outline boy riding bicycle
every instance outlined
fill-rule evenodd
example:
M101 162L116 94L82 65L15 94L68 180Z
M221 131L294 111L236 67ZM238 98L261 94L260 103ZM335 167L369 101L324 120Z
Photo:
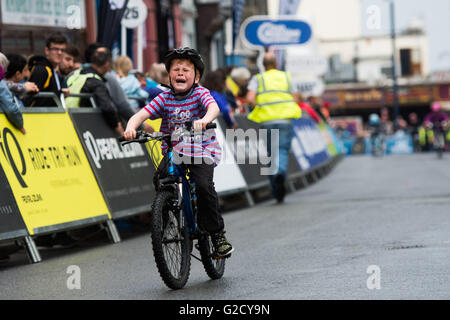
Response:
M204 64L202 58L193 48L180 48L169 51L165 57L164 63L169 74L169 90L160 94L130 119L124 133L125 139L131 140L136 138L136 129L147 119L162 119L160 131L165 134L172 134L172 142L178 158L189 170L189 174L196 186L197 193L198 215L199 225L210 234L217 254L226 257L230 255L234 249L224 236L224 221L219 211L217 194L215 190L213 179L214 167L219 163L221 156L221 149L216 139L214 130L207 130L201 137L201 141L189 139L183 135L176 139L175 133L185 129L186 122L192 121L194 131L205 130L207 124L213 121L220 113L219 107L207 89L198 85L204 70ZM164 155L167 148L165 141L161 147ZM160 163L165 164L165 158Z

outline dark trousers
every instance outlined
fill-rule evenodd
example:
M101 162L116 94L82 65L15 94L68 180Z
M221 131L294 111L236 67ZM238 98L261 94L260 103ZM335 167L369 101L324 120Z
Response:
M213 181L214 165L203 162L198 165L192 158L186 157L181 157L184 166L189 169L189 175L196 187L198 214L198 221L199 227L210 233L215 233L224 229L224 221L219 211L218 198ZM161 176L167 175L167 161L168 163L167 155L165 155L158 170Z

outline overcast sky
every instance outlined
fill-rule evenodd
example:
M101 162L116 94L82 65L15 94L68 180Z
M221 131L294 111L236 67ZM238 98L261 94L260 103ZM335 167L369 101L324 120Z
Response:
M395 14L397 31L404 30L408 25L412 19L417 18L423 20L429 39L430 51L430 61L431 71L442 70L450 70L450 0L395 0ZM364 34L369 34L379 32L387 33L390 29L389 10L389 1L383 0L361 0L363 5L363 17L365 12L364 10L371 5L375 5L381 8L381 30L372 30L368 29L364 20L362 21Z

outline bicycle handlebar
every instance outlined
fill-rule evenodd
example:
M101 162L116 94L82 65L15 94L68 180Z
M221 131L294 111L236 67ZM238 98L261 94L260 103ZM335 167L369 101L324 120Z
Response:
M119 137L118 140L121 144L123 146L130 143L145 143L149 141L150 140L163 140L167 138L172 136L169 134L164 134L160 132L149 133L142 131L137 131L136 138L136 139L131 140L127 141L123 136ZM193 123L194 122L190 121L185 123L187 129L191 134L195 132L192 128ZM206 130L211 129L217 128L217 127L216 123L208 123L206 126Z

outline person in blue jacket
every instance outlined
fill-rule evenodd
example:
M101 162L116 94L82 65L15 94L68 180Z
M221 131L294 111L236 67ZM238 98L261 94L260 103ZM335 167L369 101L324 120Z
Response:
M14 101L13 95L8 88L6 83L4 79L6 74L7 67L9 62L5 55L0 52L0 110L5 114L7 118L18 130L24 134L26 133L24 126L23 116L18 106Z
M205 79L202 84L206 88L209 90L211 95L217 103L220 109L221 114L223 117L229 128L236 128L237 124L234 118L230 108L228 100L224 93L226 86L226 74L220 70L211 71L206 74Z

